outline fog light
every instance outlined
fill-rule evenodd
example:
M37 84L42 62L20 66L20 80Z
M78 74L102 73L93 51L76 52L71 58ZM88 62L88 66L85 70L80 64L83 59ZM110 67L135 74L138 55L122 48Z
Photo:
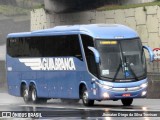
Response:
M109 94L107 93L103 93L103 97L105 98L109 98Z
M147 91L143 91L141 95L144 96L147 94Z

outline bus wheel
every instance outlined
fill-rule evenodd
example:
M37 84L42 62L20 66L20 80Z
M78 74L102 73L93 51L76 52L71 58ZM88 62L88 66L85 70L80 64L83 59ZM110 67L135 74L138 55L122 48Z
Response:
M23 86L22 89L22 96L25 103L29 103L31 100L31 93L27 88L27 86Z
M82 97L81 97L84 105L87 106L93 106L94 104L94 100L89 100L88 97L88 92L85 86L82 90Z
M36 104L37 103L46 103L47 101L47 99L43 98L38 98L37 95L37 91L35 86L33 85L31 89L31 98L32 102Z
M121 99L122 104L125 106L130 106L132 104L133 100L133 98L128 98L124 99Z

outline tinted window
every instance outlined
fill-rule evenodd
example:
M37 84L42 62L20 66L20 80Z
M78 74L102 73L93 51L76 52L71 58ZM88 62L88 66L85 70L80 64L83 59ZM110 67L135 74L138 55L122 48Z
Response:
M18 38L12 38L8 39L7 46L7 51L10 56L15 57L47 57L64 56L73 56L82 59L82 56L79 42L78 35L68 35L66 36L56 36L38 37Z
M92 53L88 48L88 46L93 47L94 47L93 38L89 36L85 35L81 35L83 46L86 56L91 53Z
M95 61L94 55L92 51L88 49L89 45L90 47L94 47L94 45L93 38L89 36L85 35L81 35L83 46L84 50L87 63L89 71L96 76L97 76L97 69Z
M10 56L15 57L41 57L43 56L44 42L45 41L41 40L37 37L34 37L30 38L12 38L8 39L7 51Z
M45 47L44 49L45 53L44 55L45 57L56 56L71 56L78 57L82 58L81 50L80 48L79 39L77 35L72 36L68 35L70 36L60 36L50 37L46 37L45 43Z

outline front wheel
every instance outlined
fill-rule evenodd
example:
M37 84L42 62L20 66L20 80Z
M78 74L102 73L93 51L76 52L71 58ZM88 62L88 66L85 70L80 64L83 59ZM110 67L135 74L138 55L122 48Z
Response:
M128 98L124 99L121 99L122 104L125 106L130 106L132 104L133 100L133 98Z
M87 106L93 106L94 104L94 100L90 100L88 97L88 92L86 88L84 87L82 91L82 97L81 97L84 105Z

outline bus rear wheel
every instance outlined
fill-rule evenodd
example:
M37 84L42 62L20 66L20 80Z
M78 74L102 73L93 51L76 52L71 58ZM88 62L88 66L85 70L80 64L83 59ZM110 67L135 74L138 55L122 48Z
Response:
M94 100L90 100L88 97L88 92L86 88L87 87L83 87L82 92L82 96L81 97L84 105L87 106L93 106L94 104Z
M121 99L122 104L125 106L130 106L132 104L133 100L133 98L128 98L124 99Z
M28 90L26 85L24 86L22 86L22 96L25 103L30 103L31 101L31 94L29 90Z
M37 93L36 87L33 85L31 88L31 101L36 104L39 103L46 103L47 101L47 99L45 98L38 98Z

